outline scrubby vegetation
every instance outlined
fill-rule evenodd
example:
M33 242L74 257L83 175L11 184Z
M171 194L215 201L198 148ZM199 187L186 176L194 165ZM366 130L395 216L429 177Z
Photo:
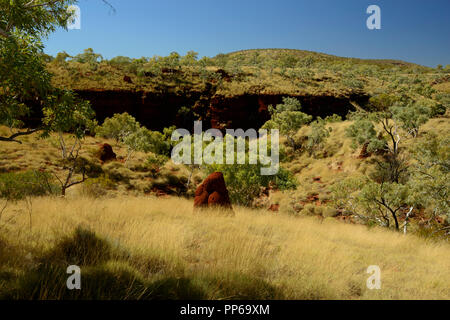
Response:
M282 49L249 50L200 58L193 50L183 56L175 52L166 57L132 59L122 56L107 60L90 48L72 57L63 51L53 58L43 53L40 39L70 19L64 6L74 1L55 1L45 6L32 6L25 0L0 3L0 28L0 212L0 298L21 299L335 299L394 299L449 298L449 266L450 202L449 67L429 68L400 61L342 58L319 53ZM272 176L261 175L262 161L230 165L213 163L178 164L169 157L178 142L171 140L175 127L169 122L161 132L149 130L130 114L119 112L99 122L89 102L79 98L73 90L120 90L144 93L188 95L193 92L200 93L198 100L175 111L187 126L201 117L197 112L212 96L265 95L283 96L282 102L268 107L269 118L262 128L280 130L280 169ZM223 173L236 213L236 217L222 216L220 210L192 213L192 199L195 189L208 174L215 171ZM335 110L340 114L311 116L304 108L302 98L318 96L343 97L353 106L344 119L347 110ZM83 270L83 291L68 291L65 286L67 264L78 264ZM367 291L365 268L375 263L383 269L383 290ZM104 159L98 153L106 143L115 155ZM248 144L247 151L234 157L249 158ZM202 147L215 146L202 139ZM353 97L367 97L357 103Z
M54 75L53 82L57 87L67 87L78 90L88 89L117 90L131 89L152 92L204 91L209 88L214 87L217 93L229 96L244 94L271 94L304 95L308 94L345 96L354 93L367 93L371 95L389 91L401 95L422 96L428 99L437 95L436 88L444 87L440 81L446 82L447 69L438 70L400 61L344 58L318 53L298 50L278 49L247 50L226 54L220 54L213 58L205 57L199 59L197 53L189 52L184 56L174 52L167 57L144 57L137 59L119 57L108 60L96 60L97 54L88 48L83 55L92 56L83 60L63 53L54 58L49 59L48 67ZM124 76L131 77L131 82L124 81ZM443 97L436 97L440 100L447 98Z

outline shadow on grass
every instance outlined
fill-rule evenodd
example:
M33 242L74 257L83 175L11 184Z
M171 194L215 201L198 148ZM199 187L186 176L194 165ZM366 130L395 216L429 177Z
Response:
M249 275L234 273L200 276L194 275L186 275L184 271L163 264L167 269L172 271L155 273L145 272L132 265L133 261L126 259L112 249L108 241L99 238L94 232L78 227L71 236L63 238L51 249L42 255L34 266L20 272L3 274L9 280L7 286L0 289L0 299L63 300L172 300L235 299L277 299L282 298L282 294L275 287L263 280ZM67 285L67 280L71 275L66 272L66 268L71 264L78 265L81 269L81 289L68 290Z
M51 261L53 263L57 263L67 265L75 265L82 266L93 265L104 262L110 259L112 251L111 246L107 241L98 237L94 232L82 227L77 227L71 237L65 237L58 242L51 250L45 253L41 260L44 263Z

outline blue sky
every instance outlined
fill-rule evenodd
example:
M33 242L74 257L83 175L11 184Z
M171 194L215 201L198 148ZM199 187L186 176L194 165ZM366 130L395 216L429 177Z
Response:
M59 30L49 36L45 43L47 53L55 56L57 52L65 51L72 55L79 53L90 47L108 59L120 55L132 57L166 55L173 51L183 54L190 50L198 52L200 56L209 56L243 49L266 48L289 48L322 52L340 56L364 58L398 59L434 67L439 64L445 65L450 64L450 0L389 0L383 1L369 0L220 0L108 0L115 7L115 13L100 0L80 0L81 16L81 30ZM369 30L366 26L367 15L366 10L371 3L381 7L381 30Z

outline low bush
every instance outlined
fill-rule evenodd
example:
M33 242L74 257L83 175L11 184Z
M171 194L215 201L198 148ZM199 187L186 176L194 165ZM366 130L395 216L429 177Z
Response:
M291 189L295 189L297 185L294 175L289 171L280 167L278 173L274 175L261 175L260 170L262 166L260 164L256 165L248 164L240 164L230 165L222 164L220 165L208 165L206 169L208 173L218 171L223 173L227 188L232 202L240 205L251 206L255 198L257 198L261 193L262 189L269 186L270 183L275 184L278 189L282 190Z
M29 170L31 171L4 173L0 174L0 197L12 200L20 200L28 196L39 196L55 194L59 193L59 187L54 182L53 176L49 173L35 170Z
M93 197L97 198L106 195L108 190L114 190L117 188L117 184L111 179L110 179L108 175L102 175L97 178L92 178L87 180L82 184L80 188L81 192L81 195L88 197Z

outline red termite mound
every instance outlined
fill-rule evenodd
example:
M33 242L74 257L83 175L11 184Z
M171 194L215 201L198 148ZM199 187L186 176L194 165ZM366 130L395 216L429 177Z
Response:
M114 153L112 148L110 144L104 143L105 144L101 145L99 152L99 156L100 160L104 162L112 160L116 160L116 154Z
M194 209L198 208L215 207L221 207L226 208L232 210L232 207L227 188L226 187L223 175L221 172L214 172L207 177L197 188L195 194L194 205Z

